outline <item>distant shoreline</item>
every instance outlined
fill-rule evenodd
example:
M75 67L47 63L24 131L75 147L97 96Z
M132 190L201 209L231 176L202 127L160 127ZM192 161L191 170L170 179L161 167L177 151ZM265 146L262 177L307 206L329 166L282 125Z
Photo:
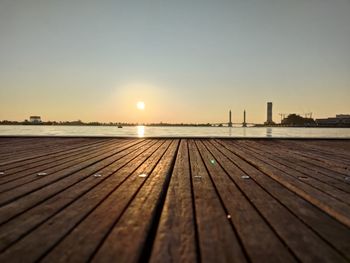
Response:
M116 127L120 126L125 127L135 127L139 126L152 127L202 127L209 128L207 127L220 128L228 128L230 127L224 126L220 126L208 124L88 124L90 123L82 124L52 124L40 123L36 124L30 123L26 124L22 123L18 123L14 124L15 123L8 124L0 123L0 126L58 126L85 127L83 126L92 127ZM294 125L295 126L277 125L279 124L267 126L269 125L257 124L259 125L249 126L245 128L350 128L350 126L300 126ZM243 128L242 126L236 125L230 128Z
M10 126L16 126L14 125L23 126L92 126L96 127L100 126L115 127L121 126L126 127L145 126L160 127L211 127L216 127L215 125L207 124L166 124L168 123L160 124L156 124L134 123L75 123L67 122L57 123L59 122L53 123L44 123L46 122L40 123L4 123L0 122L0 125L5 126L5 125Z

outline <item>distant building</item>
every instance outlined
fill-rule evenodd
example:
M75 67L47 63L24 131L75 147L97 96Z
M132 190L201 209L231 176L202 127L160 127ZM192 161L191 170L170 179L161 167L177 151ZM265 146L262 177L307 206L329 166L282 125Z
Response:
M335 116L337 117L333 117L318 119L316 119L316 122L318 126L345 126L349 127L350 125L350 115L348 114L339 114Z
M42 121L41 122L41 117L39 116L30 116L30 122L33 123L41 123Z
M274 123L272 119L272 102L268 102L267 105L267 119L265 123L267 125L275 124Z

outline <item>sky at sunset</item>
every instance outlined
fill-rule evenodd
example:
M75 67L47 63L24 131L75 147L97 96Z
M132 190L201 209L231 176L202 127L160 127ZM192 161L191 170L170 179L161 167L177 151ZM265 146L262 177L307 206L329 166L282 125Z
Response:
M228 121L228 110L232 108L233 122L241 122L246 108L248 122L263 123L266 119L266 102L273 101L274 121L280 121L279 113L302 113L312 112L316 118L350 113L350 0L197 0L158 1L72 0L0 0L0 120L26 120L31 115L41 115L43 120L74 120L111 122L180 122L211 123ZM136 107L138 101L145 102L145 109L141 110Z

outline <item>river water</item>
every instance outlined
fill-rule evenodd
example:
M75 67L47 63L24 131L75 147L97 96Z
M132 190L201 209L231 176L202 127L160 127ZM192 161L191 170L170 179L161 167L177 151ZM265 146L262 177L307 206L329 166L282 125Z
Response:
M270 127L246 127L248 128L239 127L159 127L137 126L120 128L108 126L48 126L4 125L0 125L0 136L104 136L127 137L212 137L267 138L350 138L350 128L304 128Z

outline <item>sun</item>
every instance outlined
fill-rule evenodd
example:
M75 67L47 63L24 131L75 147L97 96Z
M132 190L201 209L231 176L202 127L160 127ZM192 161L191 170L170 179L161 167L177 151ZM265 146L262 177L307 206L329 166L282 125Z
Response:
M145 108L145 103L143 101L139 101L138 103L137 101L137 109L142 110L146 109Z

